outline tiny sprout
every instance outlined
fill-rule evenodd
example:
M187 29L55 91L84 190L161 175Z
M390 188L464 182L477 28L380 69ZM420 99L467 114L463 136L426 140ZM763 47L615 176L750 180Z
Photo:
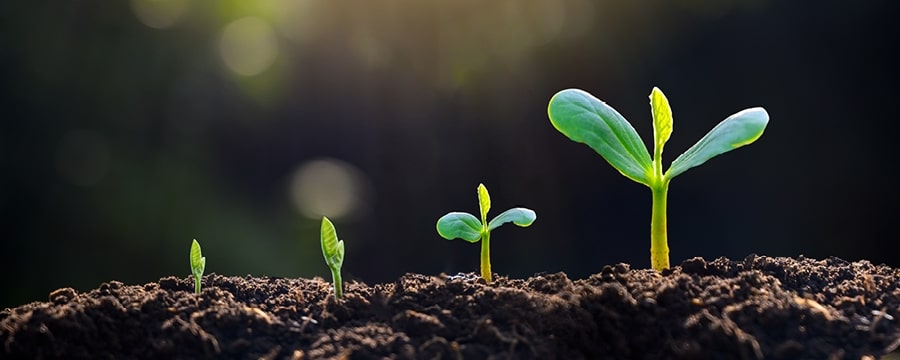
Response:
M701 165L713 157L754 142L761 136L769 120L766 110L760 107L746 109L732 115L721 122L695 144L672 162L667 170L663 173L662 158L663 147L671 135L673 127L672 113L667 99L659 88L653 87L650 97L654 134L654 150L652 159L644 143L630 123L614 109L585 91L574 89L563 90L553 96L548 107L548 115L554 127L573 141L586 144L593 149L624 176L649 187L652 193L651 242L651 264L654 269L661 270L669 267L669 251L667 243L666 207L668 187L671 179L691 168Z
M342 280L340 272L344 256L344 244L343 240L338 240L335 228L331 221L327 217L323 217L321 228L321 244L323 253L326 263L330 269L332 274L334 286L334 294L336 299L343 298L342 285Z
M491 282L492 278L490 259L490 232L505 223L512 222L521 227L528 227L536 220L536 213L528 208L513 208L502 213L488 222L487 215L491 205L489 193L483 184L479 184L477 191L479 202L481 221L472 214L461 212L451 212L441 217L437 223L437 230L440 236L448 240L459 238L474 243L481 240L481 275L487 282Z
M202 256L200 244L194 239L191 246L190 253L190 261L192 273L195 281L195 290L196 294L200 294L201 288L201 279L203 275L205 268L206 258Z

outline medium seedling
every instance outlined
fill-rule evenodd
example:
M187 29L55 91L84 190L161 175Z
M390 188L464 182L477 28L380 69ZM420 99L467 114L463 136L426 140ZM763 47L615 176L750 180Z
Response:
M338 240L335 228L331 221L327 217L323 217L321 227L321 244L324 257L326 263L330 269L332 274L334 287L334 295L337 300L343 298L341 272L340 272L344 256L344 244L343 240Z
M650 252L652 267L658 271L669 267L669 249L667 243L666 206L667 192L671 179L691 168L698 166L713 157L751 143L761 136L769 120L767 112L761 107L746 109L730 116L721 122L695 144L672 162L666 172L662 171L662 157L663 147L671 135L673 127L672 113L667 99L659 88L654 87L650 96L654 134L654 152L651 158L644 143L630 123L614 109L585 91L574 89L563 90L553 96L548 107L549 117L554 127L575 142L586 144L597 152L610 164L626 177L649 187L652 192L651 246Z
M490 259L490 232L500 226L508 222L512 222L521 227L530 226L536 219L535 211L525 208L513 208L502 213L488 222L487 213L491 205L489 193L483 184L479 184L477 191L479 202L481 221L472 214L461 212L451 212L441 217L437 223L437 232L444 238L448 240L459 238L473 243L481 241L481 275L487 282L491 282L492 278Z
M201 289L201 279L205 270L206 258L202 256L201 248L199 244L196 239L194 239L191 246L190 253L190 259L191 269L195 282L195 293L200 295Z

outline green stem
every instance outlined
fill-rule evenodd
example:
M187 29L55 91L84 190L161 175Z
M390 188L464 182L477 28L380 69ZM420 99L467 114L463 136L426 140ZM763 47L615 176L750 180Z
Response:
M481 269L481 275L488 283L492 281L492 277L490 259L490 233L485 230L481 240L481 263L480 261Z
M332 270L334 289L334 294L336 299L340 299L343 297L342 284L342 280L341 275L339 270L335 271L333 268Z
M662 155L665 139L657 138L655 126L654 135L657 139L654 149L653 168L653 174L649 186L652 192L651 242L650 253L651 266L658 271L669 268L669 249L667 243L667 193L670 179L668 179L663 171L662 160Z
M667 243L667 199L668 181L664 180L659 185L651 187L652 193L652 208L651 231L651 246L650 250L651 264L654 269L660 271L669 267L669 249Z
M195 291L198 296L201 292L201 277L199 276L195 276Z

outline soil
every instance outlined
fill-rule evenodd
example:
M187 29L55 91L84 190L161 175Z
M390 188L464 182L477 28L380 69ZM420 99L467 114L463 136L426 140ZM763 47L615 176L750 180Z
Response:
M205 276L201 295L194 295L192 278L165 277L154 283L130 287L114 280L84 294L67 287L50 293L48 302L36 302L0 312L0 358L226 358L303 359L334 358L364 359L381 358L456 359L512 358L521 359L664 359L865 359L881 357L900 345L900 270L863 261L849 262L838 259L776 258L752 255L742 260L694 258L664 272L631 269L627 263L603 267L601 272L583 280L570 280L564 273L542 274L524 280L498 276L489 285L474 274L428 276L409 273L393 283L373 285L350 281L345 284L345 299L334 300L330 283L320 279Z

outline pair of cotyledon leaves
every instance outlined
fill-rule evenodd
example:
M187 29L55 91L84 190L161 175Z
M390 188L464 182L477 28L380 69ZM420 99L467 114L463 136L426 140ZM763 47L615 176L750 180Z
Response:
M613 108L585 91L577 89L566 89L554 95L548 107L548 114L554 127L573 141L588 145L625 176L637 182L650 186L669 180L691 168L698 166L713 157L753 142L761 136L769 120L767 112L761 107L746 109L730 116L721 122L689 149L674 160L661 179L654 171L654 163L644 143L629 122ZM654 87L650 96L654 130L655 159L661 159L662 149L672 132L673 124L672 113L668 101L662 91Z
M479 184L477 189L481 220L471 214L463 212L451 212L441 217L437 224L437 231L444 238L450 240L458 238L471 242L478 242L482 237L503 224L511 222L521 227L530 226L536 219L535 211L525 208L513 208L505 211L488 222L487 213L491 206L490 196L484 184Z

